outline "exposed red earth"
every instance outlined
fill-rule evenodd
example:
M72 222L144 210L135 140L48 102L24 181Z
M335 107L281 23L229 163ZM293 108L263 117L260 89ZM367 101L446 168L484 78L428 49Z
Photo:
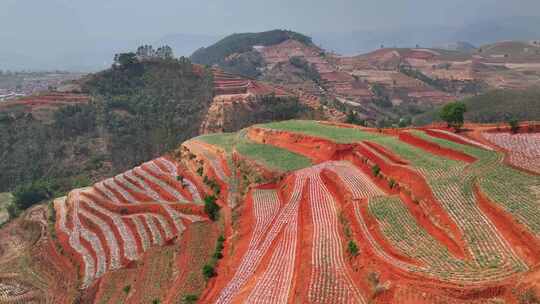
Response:
M72 303L75 298L87 303L181 303L187 295L197 295L200 303L490 303L521 303L522 294L538 291L537 271L540 261L539 223L533 206L540 203L540 178L537 174L505 165L504 154L511 152L491 143L483 136L497 134L493 126L466 125L463 132L457 134L445 128L432 126L423 129L377 130L336 123L321 122L319 127L333 132L310 134L258 124L242 132L243 140L263 146L287 150L310 159L313 165L298 169L279 171L268 168L253 155L243 155L234 146L214 145L199 137L185 142L174 154L156 159L87 188L72 190L66 198L55 199L56 225L48 228L44 207L33 213L34 221L43 223L41 235L53 230L57 238L40 240L40 251L31 253L33 264L47 266L51 275L49 297L33 282L3 273L0 277L0 300L53 299L53 303ZM217 237L221 234L226 238L221 258L214 262L216 276L204 280L201 268L211 260ZM221 208L220 219L213 223L205 213L203 201L218 186L217 203ZM345 130L360 134L357 140L335 140L331 136ZM15 252L0 239L0 254L5 257ZM493 172L513 188L499 188ZM513 205L515 189L530 189L518 196L519 205ZM523 153L530 150L530 141L521 141ZM260 182L248 182L250 172L260 177ZM67 274L59 280L63 268Z
M200 130L202 134L218 132L228 132L242 128L242 121L250 121L249 117L263 105L264 101L264 97L272 96L279 97L297 97L300 103L305 105L312 110L321 111L327 120L343 121L346 118L344 114L333 108L322 105L319 97L300 90L291 89L261 81L246 78L214 68L212 71L214 87L214 97L206 116L201 125Z

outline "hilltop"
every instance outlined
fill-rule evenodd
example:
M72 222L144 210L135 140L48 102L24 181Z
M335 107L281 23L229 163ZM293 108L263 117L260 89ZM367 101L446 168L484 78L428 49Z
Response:
M260 62L260 58L256 52L253 52L254 47L261 47L278 44L290 39L294 40L306 45L312 45L311 38L295 32L282 30L275 30L259 33L244 33L231 35L206 48L201 48L192 54L191 59L194 63L209 65L220 65L230 72L253 77L258 76L257 72Z
M456 134L444 128L379 130L329 122L292 120L251 126L238 132L199 136L185 142L173 153L160 157L86 188L76 189L47 207L38 205L0 231L5 246L0 254L0 269L12 275L0 278L9 294L0 296L5 302L20 299L66 303L75 301L140 303L141 299L149 302L176 303L183 301L206 303L239 303L269 299L274 303L369 303L484 303L503 301L510 303L533 297L540 291L534 280L539 262L540 226L538 210L540 179L538 135L539 126L522 126L517 135L491 125L466 125L464 133ZM29 266L34 276L25 276ZM31 261L20 264L12 261Z
M168 47L155 50L150 46L143 46L135 53L120 54L112 67L98 73L88 75L66 87L72 88L67 92L52 91L0 103L0 143L3 153L0 165L0 190L8 191L19 185L31 182L37 179L51 180L58 192L80 186L128 169L141 162L149 160L174 149L178 143L197 135L212 132L233 132L255 123L297 118L344 120L344 114L321 104L317 98L306 94L302 95L267 82L255 80L198 65L185 58L174 59Z

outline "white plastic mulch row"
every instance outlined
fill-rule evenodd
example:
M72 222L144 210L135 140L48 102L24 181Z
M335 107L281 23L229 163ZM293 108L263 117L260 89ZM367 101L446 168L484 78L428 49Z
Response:
M265 213L273 217L269 220L261 216L266 212L261 210L255 210L256 222L254 231L252 235L252 241L245 254L242 259L241 263L232 279L221 292L216 303L231 303L233 299L248 280L254 273L275 239L286 226L296 223L294 219L298 216L298 209L301 196L302 188L305 182L305 177L300 173L296 173L295 180L295 184L291 198L278 212L272 211ZM277 195L263 196L265 195L256 194L253 199L258 201L253 207L262 207L265 199L273 198L277 198ZM273 202L272 205L279 206L280 202ZM294 259L294 256L289 258Z
M309 188L309 203L311 211L313 226L312 267L310 284L308 294L309 303L367 303L354 283L349 273L344 260L343 243L338 231L340 226L338 222L336 204L322 180L320 176L320 171L313 170L313 174L310 175Z
M430 129L430 131L431 131L443 134L468 143L472 145L486 150L493 151L493 150L494 149L489 146L472 139L468 138L468 137L457 134L447 130L434 129Z

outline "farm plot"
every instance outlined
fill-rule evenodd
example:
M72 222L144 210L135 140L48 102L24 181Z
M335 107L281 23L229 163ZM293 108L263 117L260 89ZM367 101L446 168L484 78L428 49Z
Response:
M229 180L224 167L222 161L219 156L215 153L209 150L209 148L203 143L196 140L191 140L183 144L191 151L196 154L201 155L204 159L208 161L216 176L220 180L225 183Z
M473 277L478 268L472 263L455 258L444 245L438 242L417 223L414 217L404 205L398 197L377 197L369 200L369 212L378 222L382 232L395 248L403 254L421 262L421 266L407 264L400 262L386 255L378 245L375 245L376 252L390 263L405 270L417 272L445 279L459 280L460 277ZM361 215L357 206L355 206L356 216L362 221Z
M508 151L510 163L518 167L526 169L540 174L540 133L527 133L521 134L499 133L490 133L486 132L481 135L492 143Z
M250 140L246 137L245 131L240 131L238 142L235 148L241 154L249 158L259 162L272 169L287 172L305 168L311 165L311 161L305 156L277 147L271 145L255 143Z
M470 265L476 271L466 272L451 272L441 278L452 281L472 283L477 283L502 279L518 272L526 270L527 266L520 260L507 242L493 224L482 212L478 207L472 190L475 182L482 175L486 174L488 169L497 165L497 158L482 162L478 161L468 167L466 163L446 159L425 152L420 149L401 142L395 138L388 137L377 139L378 143L393 151L411 163L421 174L425 176L436 198L462 231L471 258ZM474 147L467 146L467 148L480 150Z
M429 129L428 131L437 136L451 140L472 145L489 151L494 151L492 150L494 149L489 146L472 139L468 138L468 137L457 134L447 130L435 129Z
M255 190L253 194L255 225L248 248L233 278L221 292L216 303L231 303L238 292L254 274L264 256L268 254L271 244L282 235L278 243L278 248L284 251L287 255L273 255L270 264L250 294L250 298L253 303L265 303L266 299L276 299L277 303L287 303L292 276L295 256L297 234L293 233L297 228L292 226L297 226L298 211L302 189L305 182L305 177L298 173L295 178L295 186L290 200L280 208L279 198L274 190ZM276 269L282 268L280 272ZM286 233L282 233L284 229Z
M509 213L519 222L527 227L533 233L537 236L540 236L540 197L535 193L534 188L540 185L540 176L531 174L506 166L503 161L504 156L501 152L490 151L456 143L442 139L432 137L421 132L417 132L415 135L434 142L446 147L467 153L479 160L467 167L466 173L474 175L483 193Z
M193 204L194 199L200 199L200 195L192 182L185 178L183 182L177 181L177 166L168 159L160 158L117 176L98 183L89 188L71 191L67 198L56 200L54 205L57 213L57 230L62 244L68 252L74 252L76 259L80 260L83 274L82 287L87 287L107 272L121 268L131 261L139 260L144 252L155 246L161 246L183 232L188 224L205 219L195 214L184 213L183 210L192 210L197 213L200 207Z
M365 190L356 192L356 196L363 197L381 194L380 190L359 171L346 162L329 162L294 172L295 179L290 200L281 206L275 190L264 190L258 189L253 191L253 212L255 223L248 248L234 276L218 297L217 303L232 303L240 291L251 281L255 280L246 301L250 303L288 303L293 282L295 258L298 244L298 226L299 210L305 184L309 190L304 196L308 198L305 203L311 215L314 242L311 254L311 271L305 287L298 287L308 290L307 301L314 303L367 303L351 277L346 265L342 239L339 234L339 222L336 202L322 180L321 173L325 170L334 171L345 185L352 188L360 187ZM269 258L269 263L261 270L261 262L265 256Z
M336 205L330 193L322 181L319 172L314 171L310 176L309 187L309 203L312 216L313 231L312 271L308 294L308 298L311 303L367 303L361 294L360 291L353 281L348 271L344 258L343 242L338 232L339 226Z
M373 139L383 136L380 134L349 128L342 128L334 126L321 124L321 123L314 121L290 120L292 121L287 121L258 125L262 128L293 132L319 137L331 140L338 143L349 143Z

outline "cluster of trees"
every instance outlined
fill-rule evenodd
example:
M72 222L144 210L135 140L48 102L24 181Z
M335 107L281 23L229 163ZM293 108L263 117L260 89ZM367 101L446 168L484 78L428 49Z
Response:
M54 191L53 191L51 183L45 180L37 180L32 182L25 184L16 187L12 194L13 198L12 202L9 204L7 208L10 218L14 218L18 216L21 212L33 206L34 205L52 197Z
M304 57L298 56L294 56L289 59L289 63L305 72L307 77L311 80L317 83L320 83L321 79L321 77L319 73L314 64L310 64Z
M103 176L122 172L140 163L156 157L174 149L183 141L197 135L200 124L212 99L212 80L210 70L202 74L194 72L191 62L185 58L166 60L154 60L139 62L128 55L116 56L133 64L116 67L88 76L82 85L84 92L92 95L91 103L65 106L58 109L46 120L33 118L32 114L15 109L8 112L0 112L0 150L2 154L0 161L0 192L12 192L16 186L41 179L53 180L66 191L73 188L78 177L90 177L95 180Z
M210 71L206 71L202 77L194 71L193 66L189 60L183 57L175 60L158 60L144 61L119 68L113 68L98 74L84 85L84 89L96 97L101 125L108 135L108 147L110 148L112 165L115 170L126 170L135 164L142 162L176 148L179 143L198 134L200 122L212 99L212 81Z
M145 45L138 47L137 52L131 52L115 54L113 63L113 67L127 67L146 60L169 60L174 59L174 53L171 47L166 45L160 47L156 50L150 45Z
M159 59L172 59L174 58L174 54L172 49L170 46L166 45L158 47L156 51L152 45L145 45L138 47L138 48L136 52L137 57L141 60L158 58Z

